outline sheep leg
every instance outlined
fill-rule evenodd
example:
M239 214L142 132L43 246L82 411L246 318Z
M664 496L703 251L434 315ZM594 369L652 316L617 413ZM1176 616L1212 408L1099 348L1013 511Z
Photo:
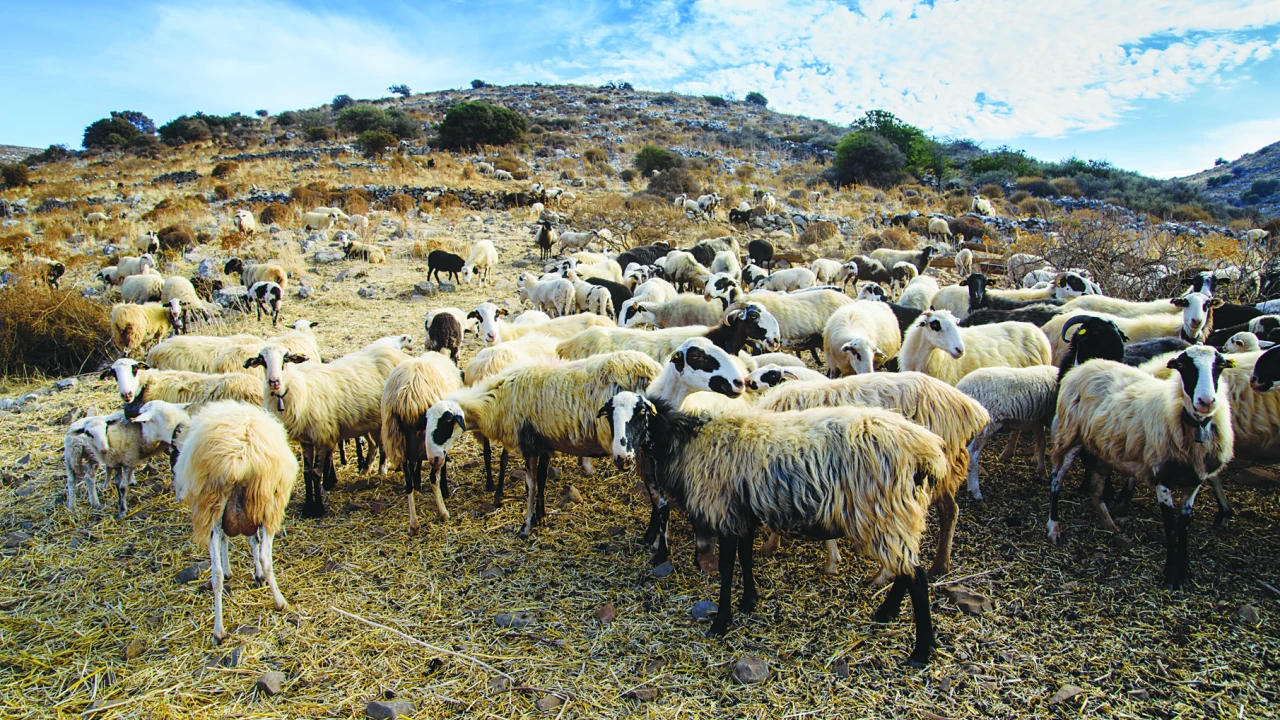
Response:
M482 436L478 436L482 446L484 467L486 479L485 491L494 491L494 485L492 471L492 450L490 441Z
M1044 478L1046 470L1046 431L1044 426L1037 424L1034 431L1036 458L1036 473L1038 478Z
M1061 544L1061 530L1059 521L1058 504L1063 480L1081 447L1072 447L1056 462L1051 483L1050 518L1047 523L1049 539L1056 544Z
M319 458L322 464L323 472L323 478L322 487L324 491L331 491L336 488L337 484L336 469L332 457L332 449L326 449L318 450ZM369 458L371 459L372 448L370 448L370 454Z
M734 536L719 534L718 538L719 550L719 567L720 581L718 601L718 610L716 618L706 633L708 637L726 635L733 616L731 603L733 577L739 539Z
M227 635L223 625L222 594L224 581L222 564L220 559L222 544L222 529L219 523L215 523L210 535L208 547L210 553L211 577L211 584L214 606L214 619L213 640L215 645L220 643Z
M937 509L939 521L939 539L933 563L928 573L931 577L938 577L945 574L950 569L950 558L958 512L958 505L952 493L943 493L933 503Z
M1218 506L1218 510L1215 516L1215 526L1220 528L1225 526L1234 513L1224 493L1220 475L1214 475L1212 478L1213 487L1216 497Z
M494 506L501 506L503 498L507 465L509 457L508 451L504 448L500 454L499 467L499 473L494 498Z
M759 549L758 554L763 557L770 557L779 549L780 545L781 534L775 531L770 531Z
M822 569L822 572L827 575L833 575L837 574L841 556L835 539L826 540L827 560Z
M1100 465L1089 473L1092 478L1092 485L1093 489L1092 496L1094 506L1097 513L1100 526L1105 530L1116 533L1120 532L1111 515L1104 497L1104 485L1101 481L1100 475L1105 466Z
M535 513L535 525L541 524L545 517L545 488L549 464L551 457L551 453L547 453L540 456L538 463L537 488L537 505Z
M118 511L117 518L121 519L125 517L127 513L127 506L126 499L127 487L132 484L133 469L126 467L117 470Z
M1009 462L1015 454L1021 433L1020 429L1016 429L1011 431L1010 435L1005 448L998 461L1003 464Z
M922 668L926 666L936 642L932 621L928 590L928 582L922 567L916 567L909 589L912 605L915 630L915 640L913 650L906 663L911 667Z
M716 536L707 527L695 525L695 556L696 566L700 571L709 573L716 568L718 563L716 558L714 541Z
M1178 588L1191 582L1191 572L1189 563L1188 544L1189 529L1192 524L1194 501L1202 485L1196 485L1184 499L1178 521L1177 554L1179 565L1181 584Z
M662 524L661 512L665 504L664 500L654 487L649 483L645 481L644 486L651 503L651 515L642 540L645 544L654 546L657 541Z
M416 512L416 491L420 483L421 459L413 456L415 452L413 448L414 443L408 442L406 449L406 457L402 465L402 470L405 482L405 491L408 498L409 526L409 536L416 537L419 533L419 525Z
M440 470L441 482L437 484L436 479L437 472L435 468L431 468L431 474L429 479L432 486L436 512L441 519L447 521L449 518L449 513L445 505L441 487L445 481L445 470L443 466Z
M347 463L347 458L345 452L345 441L341 441L338 444L339 461L345 466ZM357 450L359 450L359 443L357 440Z
M100 506L95 477L97 469L95 466L85 473L85 489L91 508L97 510Z
M265 580L264 569L262 558L262 536L264 532L263 528L259 527L255 534L249 537L249 542L253 564L253 579L255 587L261 587Z
M522 539L528 539L534 523L534 512L536 504L536 467L538 460L537 456L526 459L526 513L525 522L518 534Z
M1119 515L1128 511L1135 487L1135 480L1131 477L1127 477L1118 492L1114 493L1114 497L1108 504L1108 508L1113 515ZM1108 475L1108 489L1110 489L1110 475Z
M1181 588L1181 579L1177 576L1180 566L1177 555L1178 539L1178 516L1173 504L1172 491L1166 486L1162 484L1156 487L1156 498L1162 514L1166 547L1166 561L1163 573L1165 586L1170 590L1176 590Z
M592 477L595 473L592 458L583 456L579 460L580 467L583 477Z
M979 475L980 471L980 455L985 446L1000 428L999 423L994 422L989 424L974 437L967 448L970 456L968 471L967 488L974 500L982 500Z
M263 569L266 576L267 582L272 594L273 604L276 610L283 611L288 605L279 590L274 573L273 560L273 549L274 535L269 532L263 531L263 537L260 549L263 565Z
M738 560L742 570L742 581L743 593L738 608L741 613L751 613L755 610L758 599L758 595L753 572L753 556L755 533L754 528L740 538L738 544Z
M442 499L450 498L452 495L448 481L447 466L447 456L441 466L440 475L440 482L437 495L441 498L441 507L442 505ZM447 519L447 511L443 515Z
M317 467L317 450L314 445L303 445L305 495L305 499L302 511L302 517L311 519L323 517L325 513L321 488L321 482L320 471Z
M362 474L367 471L372 462L373 449L371 446L367 455L364 451L364 446L363 437L358 437L354 439L356 449L357 463L357 471ZM345 460L342 462L345 464Z
M222 574L224 579L229 578L231 574L229 560L229 537L223 532L219 532L221 539L221 552Z
M75 474L71 462L67 461L64 465L67 481L67 495L66 504L68 512L73 511L74 507L75 489L74 491Z
M872 621L878 623L887 623L896 618L899 613L903 599L912 583L912 577L904 573L895 576L892 584L882 603L873 614Z

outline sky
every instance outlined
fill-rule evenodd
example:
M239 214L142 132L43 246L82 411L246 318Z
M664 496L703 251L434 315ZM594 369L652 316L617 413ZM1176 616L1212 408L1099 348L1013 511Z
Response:
M6 67L0 78L0 144L78 147L85 126L113 110L140 110L160 124L181 114L279 111L317 106L342 93L365 98L386 96L388 85L405 83L416 92L466 87L476 77L493 84L630 82L638 89L743 97L751 90L764 93L772 109L846 124L871 109L885 109L939 137L969 137L989 148L1008 145L1044 159L1095 158L1161 178L1189 174L1280 140L1280 0L866 0L859 2L824 0L560 0L554 3L423 0L417 2L235 1L48 0L22 3L0 0Z

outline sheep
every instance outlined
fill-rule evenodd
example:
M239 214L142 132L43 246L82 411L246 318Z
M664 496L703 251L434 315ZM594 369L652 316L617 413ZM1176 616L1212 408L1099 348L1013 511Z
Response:
M709 266L718 252L725 251L731 252L735 258L741 254L737 240L731 236L723 236L725 237L702 239L687 250L699 263Z
M165 449L158 440L150 440L144 434L142 425L136 420L127 419L122 412L111 415L105 426L105 433L95 442L106 474L105 482L109 484L114 476L118 499L117 518L124 518L127 513L127 488L134 483L135 470Z
M858 291L857 300L871 300L888 303L888 292L876 282L867 282Z
M911 251L905 251L882 248L871 251L868 256L879 262L886 268L891 268L899 262L907 262L914 265L921 274L927 269L931 258L935 251L934 246L927 246L922 249Z
M730 225L746 225L750 223L752 218L752 213L749 207L744 210L741 206L738 208L728 210L728 221Z
M748 255L750 262L763 268L769 267L772 263L774 252L773 246L768 240L762 239L754 239L747 243Z
M504 170L496 169L493 174L494 179L500 181L513 181L515 178L511 172Z
M659 303L674 299L680 295L672 284L660 278L650 278L634 288L631 298L617 305L618 323L621 327L629 316L629 310L632 305L642 302L650 302Z
M892 281L890 270L880 261L864 255L854 255L845 265L846 269L853 263L852 270L856 273L855 280L876 282L888 286Z
M544 203L540 202L534 202L530 207L530 216L533 218L540 218L545 209Z
M773 214L777 212L778 206L776 197L770 193L765 193L758 198L759 207L767 214Z
M127 416L136 415L137 409L150 400L161 400L172 403L184 403L196 406L215 401L232 400L258 405L262 403L262 385L259 379L244 373L203 374L195 372L151 369L147 364L121 357L99 374L99 380L114 379Z
M736 253L730 250L721 250L715 254L709 267L709 271L713 274L721 274L726 275L736 280L740 280L742 272L741 266L738 260Z
M160 247L160 241L155 231L150 231L136 239L133 243L134 249L141 254L149 254L154 255L159 253Z
M1214 313L1215 324L1219 328L1212 331L1205 340L1206 344L1217 346L1221 346L1232 336L1240 332L1250 332L1257 336L1259 340L1280 341L1280 315L1262 315L1252 318L1248 322L1224 327L1222 323L1218 322L1218 308Z
M251 286L248 290L248 296L254 303L258 321L260 322L264 311L266 312L272 321L272 326L276 328L283 298L283 288L275 282L265 281L260 281Z
M928 309L934 297L940 290L938 283L935 279L927 275L919 275L910 280L906 285L898 301L898 305L905 307L923 311ZM907 267L915 268L914 266L908 265Z
M966 248L961 250L956 254L955 261L955 268L957 273L963 277L967 277L974 272L974 256L970 249Z
M595 287L591 284L581 279L573 269L567 269L560 272L560 276L567 280L573 285L575 292L575 296L573 305L576 312L587 312L588 296Z
M443 465L451 447L461 433L472 430L511 451L519 451L526 463L526 513L519 536L526 539L545 513L543 498L549 460L556 451L573 455L601 457L608 453L609 441L596 417L598 408L618 390L640 390L661 372L656 362L641 353L624 351L595 357L565 365L547 366L537 364L517 366L473 386L454 391L429 409L425 417L426 457L432 468Z
M1199 293L1192 293L1180 298L1175 298L1168 302L1181 310L1181 315L1155 314L1129 318L1097 312L1063 312L1041 327L1051 340L1055 362L1061 359L1067 349L1067 341L1062 339L1062 329L1071 318L1082 314L1106 318L1115 323L1132 342L1164 337L1179 337L1188 342L1203 342L1212 326L1212 308L1221 303L1220 298L1209 299Z
M569 337L591 326L613 326L607 318L588 313L574 315L552 319L547 318L529 322L506 322L498 318L508 315L508 310L487 302L480 305L466 316L479 324L479 333L490 345L510 341L531 332L535 332L560 339Z
M614 462L622 468L639 455L654 487L686 510L696 527L716 533L719 539L720 609L709 633L724 636L732 620L732 577L736 558L743 570L743 594L739 612L753 612L756 601L752 554L755 533L760 525L821 538L850 537L861 553L874 558L895 577L892 589L872 618L883 623L895 617L904 594L910 591L917 635L908 663L919 668L927 664L934 642L926 575L917 562L931 480L947 472L941 438L889 411L857 408L828 408L786 413L727 413L687 414L661 398L650 400L631 392L620 392L599 410L609 425Z
M837 291L822 289L795 295L766 292L754 292L744 298L765 307L779 322L782 345L798 354L805 349L809 349L815 363L819 363L816 350L821 347L823 333L828 319L839 307L854 303L853 299Z
M447 349L451 359L456 365L463 332L461 324L456 315L448 312L440 312L435 314L427 326L426 333L427 337L426 350L444 353Z
M477 161L474 165L476 171L482 174L489 175L493 175L496 169L494 165L490 163Z
M424 319L424 331L429 335L431 326L436 316L442 313L447 313L454 316L461 331L460 341L468 335L478 336L480 324L477 318L456 307L445 307L431 310L426 315Z
M919 272L913 263L902 261L894 264L890 270L891 282L892 286L904 286L912 280L919 276Z
M942 288L936 292L931 302L932 309L949 311L959 320L965 320L970 313L981 308L1010 309L1032 302L1047 302L1054 296L1055 290L1051 288L1023 290L993 290L988 288L989 282L986 276L980 273L973 273L963 279L959 283Z
M536 227L534 240L540 251L540 260L544 261L550 258L552 254L552 249L557 243L559 238L559 234L552 226L551 222L546 220L540 220Z
M971 327L1009 321L1026 322L1039 326L1043 326L1062 313L1062 307L1045 303L1038 303L1010 309L980 309L972 311L959 323L960 327Z
M694 287L702 289L710 275L710 270L695 259L691 253L684 251L673 251L664 258L659 264L666 278L670 281L679 289L688 290Z
M341 208L334 206L329 207L323 206L318 206L311 211L315 213L332 213L337 219L344 220L349 220L350 216L345 213Z
M1224 345L1224 350L1228 353L1243 353L1256 352L1272 347L1276 343L1269 341L1260 341L1255 333L1245 331L1235 333L1229 338Z
M726 305L718 301L707 300L701 295L681 294L672 299L659 302L631 300L628 308L625 302L619 313L618 323L623 327L631 328L645 323L660 328L668 328L695 325L712 325L718 322Z
M837 261L825 258L817 258L809 266L815 275L815 279L818 284L829 285L839 282L844 278L844 268L842 264Z
M1146 302L1137 302L1100 295L1085 295L1071 300L1063 304L1063 311L1067 313L1086 311L1127 318L1134 318L1156 314L1178 314L1182 309L1172 303L1172 298L1159 299Z
M381 396L381 440L389 465L402 469L409 508L409 535L417 536L419 531L414 495L421 490L421 466L425 444L423 419L428 410L445 396L461 388L462 383L456 366L437 353L429 352L419 357L408 360L396 366L387 377ZM447 521L450 515L444 504L444 497L448 495L447 467L442 463L439 467L432 463L430 479L437 515ZM458 323L452 315L444 313L437 316L437 321ZM435 482L438 469L441 481Z
M755 286L764 279L768 277L769 273L766 269L750 263L742 268L741 284L745 287L749 288Z
M518 294L521 299L531 303L554 318L570 314L575 303L575 289L571 282L562 278L541 280L528 273L522 273L517 280Z
M697 197L696 202L702 212L709 214L721 205L722 199L717 193L711 193Z
M565 231L560 233L557 249L557 254L564 255L566 249L575 250L579 250L584 249L593 238L592 232L575 232Z
M1191 347L1167 363L1178 375L1164 380L1113 361L1099 359L1081 365L1063 378L1059 392L1053 430L1053 472L1048 530L1051 541L1061 543L1058 502L1062 481L1074 458L1081 452L1098 460L1093 476L1111 467L1150 485L1163 512L1166 542L1165 585L1172 590L1181 589L1190 576L1186 541L1195 497L1204 480L1213 478L1232 457L1234 438L1230 404L1220 376L1235 364L1211 347ZM1119 533L1102 499L1102 482L1093 482L1093 502L1103 529ZM1180 512L1174 505L1175 491L1183 495Z
M265 281L274 282L280 286L283 290L287 289L287 274L280 265L268 263L247 263L236 257L231 257L224 265L224 275L240 274L241 284L248 288L259 282Z
M613 298L607 288L598 286L593 286L589 292L587 298L586 311L592 313L613 319L615 318Z
M591 285L602 289L606 291L610 299L610 304L615 309L621 307L623 303L633 298L633 294L629 288L624 284L600 278L587 278L586 282Z
M159 297L162 304L168 307L178 334L186 333L190 313L194 311L207 321L220 312L217 306L206 302L198 296L192 281L180 276L173 276L164 280Z
M332 462L332 452L343 440L361 438L380 429L380 401L385 380L395 366L410 358L403 351L380 344L374 344L325 364L311 362L307 356L288 351L283 345L269 342L243 364L245 368L260 367L264 369L263 385L264 407L283 423L291 438L302 446L306 494L301 516L308 518L324 517L323 491L333 489L337 481ZM295 369L286 366L298 363L306 364Z
M900 370L923 372L952 385L977 368L997 366L1020 367L1051 364L1051 348L1049 340L1039 328L1028 323L1008 322L969 328L958 328L953 314L945 310L923 312L917 321L905 334L899 357Z
M303 224L306 231L311 231L315 230L324 231L330 229L339 218L339 214L336 211L331 210L323 212L309 212L302 215Z
M746 390L750 393L760 393L788 381L824 381L828 379L826 375L804 367L786 366L770 363L760 365L748 375L745 381Z
M798 289L808 288L816 285L817 277L812 269L800 267L795 267L772 272L769 276L755 283L752 288L777 292L787 292Z
M428 256L428 270L426 276L429 280L434 272L436 282L440 283L440 271L444 271L454 283L458 283L458 274L466 271L466 260L460 256L443 250L432 250Z
M71 423L64 437L64 465L67 481L67 491L66 506L68 511L74 511L75 483L79 480L83 480L87 497L92 509L97 510L100 506L95 480L95 476L98 470L103 468L105 461L97 444L105 439L107 421L123 417L119 412L114 416L103 416L90 412L88 416L78 419Z
M664 361L686 340L693 337L703 337L732 354L738 353L748 341L757 341L769 348L778 344L778 323L769 312L756 304L730 306L714 326L695 325L647 331L611 327L589 328L557 345L557 356L567 360L576 360L613 351L632 350L642 352L659 361Z
M341 242L341 246L347 259L360 259L373 264L382 264L386 262L386 256L383 250L377 246L353 240L348 237L344 237ZM455 255L451 255L459 261L455 266L460 269L462 259Z
M653 270L652 266L643 265L633 262L624 268L623 279L623 283L634 291L637 287L651 279Z
M368 218L362 214L355 214L348 216L347 221L351 231L358 235L362 236L368 229Z
M980 195L975 195L972 202L971 209L983 216L990 216L995 215L991 202L987 199Z
M161 340L174 332L174 326L168 308L155 303L142 304L118 303L113 306L110 315L113 345L127 356L147 343Z
M927 228L927 234L930 239L941 236L948 239L953 235L947 220L943 218L932 218L928 221Z
M119 285L118 266L108 266L100 269L96 275L97 279L102 280L105 285Z
M999 462L1006 463L1013 456L1020 431L1028 430L1034 432L1036 455L1036 473L1039 478L1045 476L1045 446L1047 429L1053 418L1057 393L1059 368L1049 365L1038 365L1021 368L1001 367L980 368L967 375L956 384L956 389L977 400L990 413L991 421L970 443L968 449L970 457L967 488L974 500L982 500L979 478L981 451L996 433L1006 429L1013 432Z
M659 259L664 257L673 250L669 244L660 242L654 244L633 248L619 254L615 259L621 268L633 263L644 266L653 265Z
M255 338L252 342L227 344L216 350L212 358L210 373L243 372L248 369L243 363L258 355L265 345L280 345L290 352L304 357L315 363L322 362L316 339L311 329L319 324L305 320L297 320L286 333L263 340Z
M92 224L98 224L106 222L110 220L110 218L106 213L100 212L92 212L85 215L85 220Z
M144 254L138 257L126 256L117 258L115 283L120 284L128 277L148 273L155 274L156 263L154 257L150 254Z
M484 284L491 284L492 280L490 276L491 271L498 264L498 254L492 242L488 240L479 240L473 246L461 270L464 281L469 284L474 275L478 274Z
M222 594L224 579L229 572L228 551L229 539L239 535L248 536L253 560L255 582L268 584L276 611L282 611L288 606L279 590L274 573L273 546L275 536L282 532L285 513L299 466L291 450L287 433L280 422L258 407L230 401L213 403L191 419L185 430L176 435L170 430L170 443L178 448L177 461L173 468L175 498L191 507L192 542L205 543L209 549L214 613L213 641L219 644L226 636L222 613ZM145 410L138 418L145 426L158 422Z
M243 334L223 337L188 335L172 337L157 344L146 353L146 362L150 367L163 370L178 370L205 373L213 373L215 356L223 349L229 346L263 341L258 336Z
M237 230L242 233L251 235L255 233L257 228L257 223L252 211L245 209L238 209L233 218L233 222Z
M1280 351L1273 348L1263 353L1255 360L1253 369L1250 374L1249 383L1252 389L1259 394L1270 393L1280 381Z
M140 304L152 302L160 300L165 278L157 274L130 275L120 283L120 292L122 300L127 303Z
M899 352L902 339L895 316L885 303L868 300L862 300L837 308L824 325L823 342L826 367L832 377L873 372L875 365L882 365Z

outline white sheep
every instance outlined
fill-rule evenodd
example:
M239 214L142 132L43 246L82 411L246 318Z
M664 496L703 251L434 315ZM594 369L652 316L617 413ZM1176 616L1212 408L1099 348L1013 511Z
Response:
M844 278L845 270L843 264L837 261L825 258L817 258L809 266L815 275L816 284L831 285L841 282Z
M1275 343L1267 341L1260 341L1257 335L1252 332L1246 331L1234 333L1223 346L1224 351L1228 353L1249 353L1267 349L1273 346Z
M1258 243L1267 239L1270 235L1269 231L1264 229L1255 228L1247 231L1244 234L1244 239L1248 242Z
M128 277L145 273L158 274L155 270L156 264L154 257L150 254L144 254L138 257L126 256L117 258L115 281L118 285Z
M223 400L235 400L256 405L262 405L262 383L257 377L244 373L208 374L184 371L158 370L128 358L120 358L99 374L99 379L114 378L121 400L127 405L136 407L150 400L160 400L172 403L191 404L193 413L201 404Z
M132 275L124 279L120 285L121 298L125 303L141 304L160 300L163 286L165 281L161 275L147 273L149 274Z
M552 319L545 315L534 316L530 313L524 313L521 317L530 316L528 322L520 322L520 317L514 322L509 322L499 319L509 314L507 310L487 302L481 304L467 316L477 321L479 325L479 333L489 345L510 341L529 333L534 332L561 339L567 338L589 327L596 326L613 326L607 318L589 313L578 314Z
M352 214L347 219L348 224L352 232L362 236L368 229L368 219L365 215L359 214Z
M773 214L777 212L778 204L776 197L770 193L765 193L758 197L759 206L763 209L766 214Z
M970 249L966 248L957 252L955 259L955 268L957 273L962 277L966 277L974 272L974 258L973 253Z
M975 195L972 204L971 209L983 216L991 216L995 214L991 203L991 201L981 195Z
M265 341L257 339L246 343L235 343L227 344L218 349L213 356L210 372L217 373L246 372L245 361L258 355L264 345L274 344L282 346L289 352L308 358L312 362L322 362L316 339L312 330L318 323L305 320L298 320L292 325L291 329L280 335L267 338Z
M92 224L98 224L106 222L110 220L110 218L106 213L100 212L92 212L85 215L85 220Z
M492 280L490 276L491 271L498 264L498 254L492 242L488 240L479 240L473 246L462 268L463 281L470 283L474 274L478 274L484 284L491 284Z
M250 235L256 232L257 226L256 220L252 212L247 209L240 209L236 211L233 221L238 231Z
M69 512L74 510L75 486L76 481L83 481L91 508L97 510L100 506L95 480L96 472L105 466L103 451L107 448L99 446L106 443L106 426L109 421L122 419L123 413L117 413L112 416L97 415L91 412L88 416L74 421L69 427L64 437L64 465L67 482L66 506Z
M110 484L114 476L118 497L118 507L117 518L124 518L127 513L126 489L134 483L134 476L137 469L164 449L161 442L144 437L142 426L138 422L126 419L122 412L111 416L105 427L105 433L97 443L106 473L105 483Z
M949 224L945 218L931 218L927 224L927 233L930 238L934 238L940 236L946 238L950 238L952 234Z
M1008 444L1000 459L1002 465L1010 460L1015 450L1019 432L1026 430L1034 432L1036 455L1036 474L1044 478L1046 433L1054 415L1058 383L1058 368L1050 365L1039 365L1021 368L1001 367L980 368L968 374L956 384L956 389L977 400L990 413L990 423L973 439L968 448L970 456L967 487L974 500L983 500L979 480L981 451L995 434L1005 430L1012 431Z
M812 287L818 282L815 272L808 268L794 267L775 271L765 278L759 281L754 285L754 289L766 290L776 292L785 292Z
M476 171L482 174L489 175L494 175L496 169L494 165L490 163L477 161L474 165Z
M542 280L529 273L522 273L517 280L518 296L554 318L571 314L575 306L575 289L571 282L562 278Z
M302 215L303 224L306 231L314 231L312 230L327 231L336 223L340 216L335 210L330 210L322 212L309 212Z
M107 266L100 269L96 275L98 279L103 281L105 285L119 285L118 268L115 266Z
M881 248L874 250L869 253L870 258L879 262L886 268L893 268L898 262L907 262L915 265L920 274L926 270L935 251L934 246L928 245L918 250L896 250L888 248Z
M890 268L891 286L904 286L920 275L919 271L914 264L905 261L901 261L896 263Z
M557 255L564 255L566 250L579 250L584 249L593 238L592 232L583 232L561 231L557 251Z
M512 181L515 179L513 174L507 170L496 169L493 173L494 179L500 181Z
M900 370L923 372L952 385L977 368L998 366L1021 367L1050 364L1052 351L1048 339L1040 329L1030 323L1006 322L966 328L958 327L954 316L947 310L925 311L906 332L899 356Z
M600 286L593 286L586 297L586 312L592 313L613 319L615 318L615 313L612 295L607 288Z
M684 251L673 251L665 257L655 262L663 271L665 278L674 284L678 289L687 290L695 287L702 290L710 275L710 270L697 261L691 252Z
M1111 321L1133 342L1164 337L1180 337L1190 343L1203 342L1211 328L1211 309L1223 304L1220 298L1208 298L1200 293L1190 293L1185 296L1169 301L1169 305L1179 310L1182 314L1149 314L1131 318L1090 311L1085 312L1073 311L1062 312L1041 327L1052 343L1054 363L1059 363L1069 348L1069 340L1062 340L1062 329L1071 318L1083 315L1100 317Z
M175 330L168 308L155 303L141 304L119 303L112 306L110 317L113 344L123 353L128 355L148 343L160 340L172 334Z
M742 298L734 294L721 301L732 302L744 299L761 305L773 315L779 324L781 346L796 353L809 348L816 364L818 361L816 349L821 347L821 340L827 321L839 307L854 303L853 299L838 291L818 289L810 292L791 294L768 292L754 292Z
M902 338L895 315L886 303L860 299L851 304L838 307L826 322L823 332L823 344L827 370L833 377L873 372L875 365L882 365L898 353L901 347Z
M898 301L898 305L923 311L928 309L934 297L940 290L937 280L927 275L919 275L911 280L904 289Z
M731 250L719 250L715 255L708 269L712 275L723 275L731 278L736 281L741 279L742 269L736 253Z
M152 368L168 370L179 370L206 373L213 373L214 359L218 352L228 346L262 341L260 337L247 334L239 334L225 337L192 335L176 336L162 341L149 350L146 356L146 362Z
M265 281L259 281L248 288L248 296L254 304L257 318L259 322L264 312L271 318L273 328L277 325L284 294L283 288L275 282Z
M626 329L644 325L652 325L658 328L668 328L695 325L713 325L718 323L725 306L719 301L709 300L700 295L680 294L672 299L659 302L645 300L637 301L633 298L623 303L623 308L619 311L618 324Z

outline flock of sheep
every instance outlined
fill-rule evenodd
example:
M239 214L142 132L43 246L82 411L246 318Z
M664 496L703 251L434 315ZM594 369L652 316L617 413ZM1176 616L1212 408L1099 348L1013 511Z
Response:
M435 512L447 520L448 455L467 433L482 443L487 488L501 504L510 452L525 460L525 518L519 534L527 538L544 519L549 462L557 452L580 458L583 475L593 474L592 458L611 458L620 470L636 467L652 501L645 536L657 563L668 558L671 508L685 512L694 529L699 565L709 568L717 541L721 596L711 632L724 635L732 621L732 575L742 570L740 612L754 610L754 536L763 528L772 548L787 534L827 541L826 573L837 572L840 538L878 562L889 590L873 619L889 622L909 595L916 629L910 664L926 665L934 645L927 577L948 572L962 483L979 500L979 453L998 431L1011 431L1007 459L1023 430L1036 436L1037 472L1050 479L1049 537L1061 541L1058 498L1066 470L1080 457L1102 528L1118 533L1110 512L1130 500L1137 480L1152 488L1166 527L1165 584L1175 590L1189 580L1188 533L1194 499L1206 480L1215 486L1221 521L1231 512L1218 476L1227 463L1280 461L1280 352L1276 303L1242 305L1222 302L1220 271L1189 276L1182 296L1135 302L1105 296L1085 272L1048 268L1035 258L1011 257L1004 269L1028 288L996 289L967 249L953 255L963 281L941 287L929 263L949 248L932 245L909 251L881 249L842 260L817 259L808 267L777 267L769 240L719 236L680 250L659 242L614 254L589 251L608 231L561 232L545 218L530 225L546 267L517 276L518 296L532 308L516 316L490 301L471 309L437 308L423 319L427 353L411 356L412 335L392 335L339 358L324 357L306 320L272 337L186 335L191 321L219 312L185 277L161 278L148 246L99 274L120 287L122 299L111 311L113 340L123 356L101 374L117 383L123 409L73 422L65 438L68 509L81 480L95 509L97 468L116 489L122 517L134 470L154 456L168 452L176 497L191 506L194 541L208 546L212 562L215 642L226 636L220 604L229 537L249 536L256 581L269 583L277 609L285 606L273 573L272 551L298 471L291 443L301 447L304 519L320 517L337 480L334 456L353 440L360 469L393 467L403 473L411 535L420 529L415 504L426 463ZM253 303L276 324L288 279L283 267L231 258L223 270L239 275ZM499 256L492 242L481 240L466 258L439 250L428 257L429 275L492 283ZM319 208L304 217L307 228L368 224L335 208ZM920 546L930 506L937 510L939 541L926 574ZM690 215L714 211L720 197L677 198ZM347 257L385 262L379 249L347 239ZM458 352L468 335L487 346L459 367ZM255 218L242 210L235 223L251 233ZM502 450L496 480L490 443ZM824 373L805 366L804 351Z

